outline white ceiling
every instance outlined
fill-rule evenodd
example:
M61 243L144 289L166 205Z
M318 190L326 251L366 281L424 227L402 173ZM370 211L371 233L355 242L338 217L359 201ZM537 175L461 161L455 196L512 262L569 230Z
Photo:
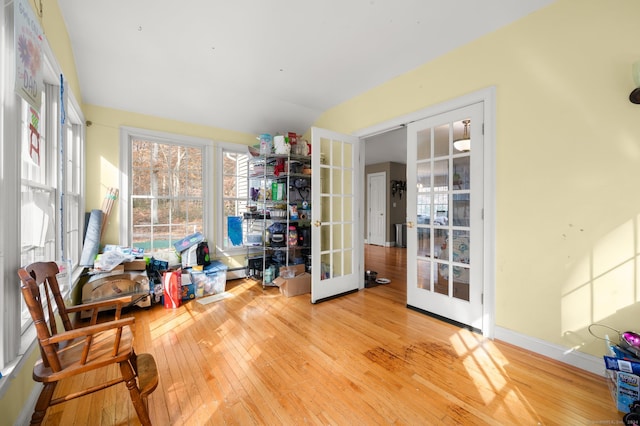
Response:
M84 103L249 133L305 132L324 111L485 34L493 31L553 2L549 0L262 0L198 0L178 1L156 0L58 0L70 36Z

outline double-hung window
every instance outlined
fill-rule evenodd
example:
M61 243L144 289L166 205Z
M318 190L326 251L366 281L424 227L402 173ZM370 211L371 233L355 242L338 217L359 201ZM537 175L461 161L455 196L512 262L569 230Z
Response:
M217 180L219 184L218 192L221 196L221 201L217 216L220 217L218 233L218 246L226 255L243 249L243 242L242 215L246 210L248 195L248 154L246 145L226 144L220 144L218 150Z
M37 261L56 261L66 273L66 279L60 281L65 297L69 292L73 277L77 275L82 242L84 199L84 140L83 119L80 109L66 86L61 90L61 71L46 41L42 44L44 85L40 89L40 106L32 106L16 94L6 78L0 78L0 127L2 131L0 145L0 167L4 177L2 190L3 218L0 229L0 291L3 307L0 335L0 369L5 374L10 371L33 340L31 318L20 293L16 269ZM4 59L13 58L13 14L11 9L3 16L1 37ZM3 70L11 69L10 63Z
M213 143L208 140L131 128L122 128L121 133L121 176L127 177L127 181L121 183L121 241L125 243L149 252L170 248L177 241L195 232L201 232L206 238L213 229L212 222L213 191L211 187L213 164Z

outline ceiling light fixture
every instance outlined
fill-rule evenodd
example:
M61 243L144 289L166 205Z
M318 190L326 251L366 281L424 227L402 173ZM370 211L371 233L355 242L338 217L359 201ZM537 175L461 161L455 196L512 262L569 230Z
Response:
M468 132L468 128L470 123L470 119L467 119L462 121L464 125L464 130L462 139L458 139L453 142L454 148L459 151L466 152L470 150L470 136Z
M640 104L640 61L636 61L632 66L632 77L635 84L635 88L629 96L629 101L635 104Z

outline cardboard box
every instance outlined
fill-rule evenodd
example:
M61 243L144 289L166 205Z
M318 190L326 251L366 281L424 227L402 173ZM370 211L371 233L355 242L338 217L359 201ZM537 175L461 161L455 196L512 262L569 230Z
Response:
M291 297L303 294L311 293L311 275L305 272L305 267L304 263L299 265L292 265L288 267L280 267L280 276L273 280L273 284L277 285L281 293L287 297ZM282 274L286 275L286 271L293 271L296 275L292 278L284 278Z
M195 284L191 280L190 273L185 273L183 272L181 276L181 298L182 302L188 301L196 298L196 288Z
M146 261L143 259L135 259L137 260L123 262L124 270L125 271L145 271L146 269Z

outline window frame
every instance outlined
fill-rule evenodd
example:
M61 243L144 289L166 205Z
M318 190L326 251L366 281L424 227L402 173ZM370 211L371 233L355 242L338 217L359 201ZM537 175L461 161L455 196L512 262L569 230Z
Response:
M132 206L130 186L132 161L131 156L131 140L136 139L144 139L159 143L194 147L203 149L203 170L212 172L203 172L203 232L206 238L211 237L214 230L214 202L213 187L214 147L214 142L208 139L194 137L145 129L123 126L120 130L120 157L119 161L120 173L120 201L119 205L120 223L120 244L132 245Z
M3 376L13 376L22 366L26 358L35 347L35 328L30 320L23 322L21 312L22 298L16 271L22 264L21 256L22 238L21 227L22 217L21 212L22 174L22 99L13 90L15 75L13 71L13 16L11 8L3 8L0 14L0 43L2 47L1 57L5 65L0 72L0 172L5 178L0 193L4 217L0 229L0 293L3 297L3 311L0 332L0 370ZM45 37L42 43L43 80L49 87L42 87L55 101L54 116L46 121L57 120L66 111L65 123L76 126L77 138L73 141L81 154L76 158L80 162L78 173L81 178L77 195L77 229L83 229L84 223L84 175L84 148L85 144L84 119L78 102L61 77L63 73ZM61 205L66 191L61 185L62 178L66 165L59 162L60 147L65 141L66 135L54 130L45 122L47 129L41 128L40 133L49 132L46 136L48 153L45 159L49 164L55 177L53 186L46 185L45 190L52 191L55 205L53 259L48 260L62 261L64 257L61 250L67 237L63 232ZM76 282L83 269L70 267L67 271L69 283L63 296L67 298L73 289L71 284ZM1 396L10 380L1 380L0 385ZM81 235L78 235L77 250L81 250ZM62 83L63 105L60 105L60 87ZM41 116L47 107L43 104L40 109ZM18 139L21 143L8 143Z
M249 157L248 145L224 142L217 143L216 152L217 150L216 169L217 195L216 200L218 205L216 211L217 215L220 219L217 224L216 256L234 256L247 253L247 247L243 244L242 246L226 248L224 244L224 226L226 225L224 207L225 198L223 184L224 186L224 153L229 152L245 154ZM247 182L247 192L248 190L248 180ZM243 233L244 231L244 222L243 224Z

